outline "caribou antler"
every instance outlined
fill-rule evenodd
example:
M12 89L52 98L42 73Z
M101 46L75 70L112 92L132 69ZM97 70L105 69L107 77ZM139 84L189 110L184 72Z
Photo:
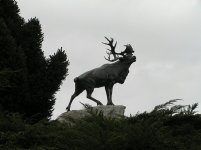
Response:
M106 43L102 42L103 44L108 45L109 45L111 49L106 49L109 50L105 52L108 54L108 58L104 57L105 59L111 62L113 62L119 59L118 55L123 55L120 53L116 53L115 50L117 43L117 41L113 46L114 39L113 38L109 38L112 40L109 40L106 36L105 39L110 43ZM114 59L111 60L111 56L112 54Z

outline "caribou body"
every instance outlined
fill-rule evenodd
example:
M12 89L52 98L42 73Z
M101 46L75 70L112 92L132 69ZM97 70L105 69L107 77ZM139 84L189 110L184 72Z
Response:
M116 53L115 50L117 43L117 41L113 47L113 39L109 40L109 39L105 37L109 42L110 43L103 43L110 46L111 48L107 54L109 55L108 58L104 58L107 60L114 63L106 64L105 64L99 67L86 72L82 74L74 79L75 85L75 91L73 95L72 95L69 103L66 109L69 111L72 103L75 97L76 97L85 90L86 90L87 94L87 98L97 103L97 105L102 105L102 103L96 99L91 96L94 90L94 88L105 87L105 89L107 97L107 105L114 105L112 101L112 93L114 84L118 83L123 84L129 72L129 68L132 63L136 61L136 57L131 54L134 52L131 46L132 45L126 45L126 50L120 53ZM113 55L114 59L111 60L110 56Z

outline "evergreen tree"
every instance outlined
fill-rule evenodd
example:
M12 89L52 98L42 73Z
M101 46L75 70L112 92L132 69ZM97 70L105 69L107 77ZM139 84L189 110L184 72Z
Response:
M20 105L24 105L23 103L27 97L27 91L26 72L25 57L23 52L22 49L17 46L14 38L11 34L10 30L7 27L3 18L1 16L0 23L0 71L5 73L6 71L7 73L6 75L2 73L1 78L2 82L5 81L10 83L9 87L5 85L3 86L5 87L0 89L0 102L3 107L4 108L9 111L16 111L23 112L23 109L20 109Z
M26 105L26 116L30 116L38 114L37 115L37 117L48 116L50 116L50 114L44 114L41 107L45 107L45 101L48 101L48 99L45 99L44 95L45 93L44 89L45 90L46 70L47 63L43 53L41 49L42 45L43 37L40 24L38 20L39 19L33 18L23 25L22 30L20 42L23 50L24 50L26 57L27 72L27 76L29 87L29 93L30 97L27 102Z
M50 55L50 57L47 61L47 72L46 76L47 82L46 81L45 95L48 100L49 98L48 104L45 106L49 108L47 110L51 110L48 113L51 113L52 111L52 107L50 106L54 105L55 103L55 91L57 91L59 90L63 80L65 79L68 74L68 69L65 68L69 65L69 62L65 60L67 60L67 56L63 50L62 49L62 48L58 50L54 55ZM51 107L51 109L50 108Z
M18 44L18 41L20 34L21 27L24 23L24 19L19 15L20 10L19 9L16 1L14 0L0 0L0 15L4 20L7 26L10 31L10 33L15 39Z
M50 56L50 58L46 59L42 50L43 35L40 23L37 18L33 18L25 22L24 19L19 16L19 9L16 2L13 0L0 0L0 73L1 71L0 78L1 79L0 86L0 104L3 109L4 110L12 112L18 112L22 114L27 118L34 117L35 120L39 120L43 118L49 118L51 115L55 101L55 94L59 89L62 82L65 78L68 71L67 67L69 63L67 59L67 56L63 50L58 50L55 54ZM5 87L5 84L10 85Z

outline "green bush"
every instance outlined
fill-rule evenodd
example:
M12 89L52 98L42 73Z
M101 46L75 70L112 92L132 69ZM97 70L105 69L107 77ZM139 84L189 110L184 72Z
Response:
M22 150L26 149L33 150L92 150L101 150L201 150L201 115L194 113L195 108L191 112L192 107L186 106L174 105L170 107L175 101L170 101L164 105L156 106L154 110L150 112L139 113L134 116L116 119L112 118L106 118L101 114L91 112L92 115L80 120L75 120L73 125L64 124L54 120L53 121L43 120L35 124L31 125L23 121L18 114L0 114L0 149L4 150L7 149L16 149Z

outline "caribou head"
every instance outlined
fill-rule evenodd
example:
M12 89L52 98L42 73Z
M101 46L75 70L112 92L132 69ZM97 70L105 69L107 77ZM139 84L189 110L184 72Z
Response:
M114 39L112 38L110 38L110 40L106 37L105 37L108 42L108 43L101 42L104 44L110 46L111 49L107 49L106 53L108 54L108 58L105 57L106 60L110 62L114 62L118 60L122 61L124 60L128 60L132 58L133 57L133 60L135 58L136 59L135 55L134 57L133 56L133 55L134 51L131 45L130 44L124 45L126 48L123 52L119 53L118 54L115 50L117 43L116 41L114 45L113 46ZM111 59L111 56L113 56L113 59Z

